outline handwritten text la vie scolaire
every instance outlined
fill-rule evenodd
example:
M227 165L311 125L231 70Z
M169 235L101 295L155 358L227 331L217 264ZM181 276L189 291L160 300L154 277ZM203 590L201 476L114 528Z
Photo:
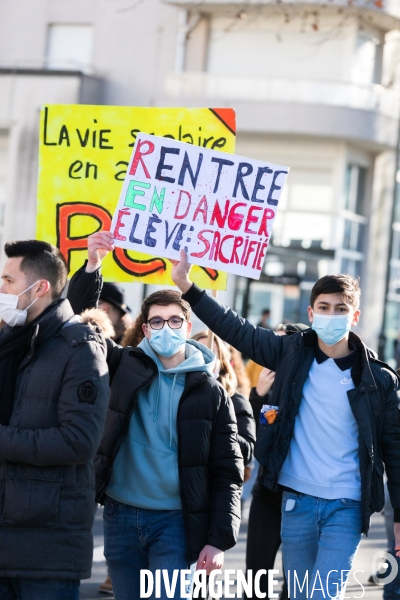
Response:
M100 124L96 118L93 122L81 129L70 124L63 124L57 128L50 120L51 115L49 107L44 107L43 134L43 145L64 148L87 148L104 151L115 150L112 128ZM220 150L224 148L227 142L227 138L223 136L219 137L205 134L200 125L197 132L187 130L184 124L177 123L175 130L162 136L166 138L200 146L214 150ZM77 180L84 179L98 179L99 167L95 162L81 160L78 156L68 166L68 178ZM124 181L129 162L120 160L115 163L115 170L114 179L118 181ZM137 136L141 131L138 127L129 131L130 138L127 142L127 148L133 148ZM52 135L48 132L51 127ZM149 134L154 135L154 132Z

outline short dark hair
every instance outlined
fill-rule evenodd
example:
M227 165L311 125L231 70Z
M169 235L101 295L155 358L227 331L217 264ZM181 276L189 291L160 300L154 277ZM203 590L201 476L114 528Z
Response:
M340 295L351 305L356 309L358 309L360 302L360 296L361 292L360 287L360 282L359 278L354 278L347 274L340 274L336 275L328 275L321 278L316 282L311 291L310 302L312 308L318 296L322 294L336 294Z
M148 320L149 310L152 305L156 305L167 306L171 304L177 304L181 307L187 322L190 318L191 310L188 302L182 299L182 294L175 290L166 289L168 290L163 290L157 291L147 297L143 302L141 308L141 315L145 324Z
M67 282L68 269L66 261L58 248L46 242L38 240L24 240L5 243L4 249L5 253L8 258L17 258L22 257L20 268L22 272L26 275L29 283L32 284L38 279L46 279L51 284L52 299L55 300L60 297Z

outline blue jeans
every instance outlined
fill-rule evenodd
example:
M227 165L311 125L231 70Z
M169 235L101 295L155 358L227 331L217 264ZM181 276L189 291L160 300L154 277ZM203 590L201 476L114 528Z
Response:
M288 583L290 599L312 598L318 600L344 597L345 584L356 554L361 537L362 523L361 502L348 499L327 500L295 492L284 491L282 502L282 524L281 529L283 562ZM300 590L307 576L302 592Z
M7 578L0 578L0 600L79 600L79 592L80 580L43 579Z
M180 595L180 575L178 579L173 598L177 599L184 598L190 599L195 563L190 565L186 557L187 543L182 511L149 510L128 506L106 496L103 515L104 523L104 552L112 582L115 600L140 600L140 569L150 570L153 574L155 583L155 570L168 570L168 579L170 585L174 570L191 570L190 584L186 586L184 595ZM161 575L161 599L167 600L167 597L162 574ZM150 597L155 599L155 586Z

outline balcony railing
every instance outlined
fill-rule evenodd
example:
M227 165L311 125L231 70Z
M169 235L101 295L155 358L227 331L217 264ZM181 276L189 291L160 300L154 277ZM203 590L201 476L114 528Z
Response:
M186 72L179 74L170 74L166 79L165 91L169 98L193 98L227 102L231 101L278 102L299 103L351 108L361 110L377 112L393 119L398 119L400 112L400 94L398 90L389 89L377 84L364 85L344 82L288 78L268 78L241 76L233 76Z

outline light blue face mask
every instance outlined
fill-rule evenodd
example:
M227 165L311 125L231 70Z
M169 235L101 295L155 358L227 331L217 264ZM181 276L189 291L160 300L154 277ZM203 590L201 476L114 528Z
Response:
M166 323L163 328L159 330L151 330L151 337L149 342L154 351L165 358L174 356L182 347L186 342L186 327L183 326L178 329L171 329Z
M330 346L334 345L341 341L351 329L351 324L353 316L352 314L338 315L331 315L315 314L314 312L314 319L311 326L321 340L326 344Z

